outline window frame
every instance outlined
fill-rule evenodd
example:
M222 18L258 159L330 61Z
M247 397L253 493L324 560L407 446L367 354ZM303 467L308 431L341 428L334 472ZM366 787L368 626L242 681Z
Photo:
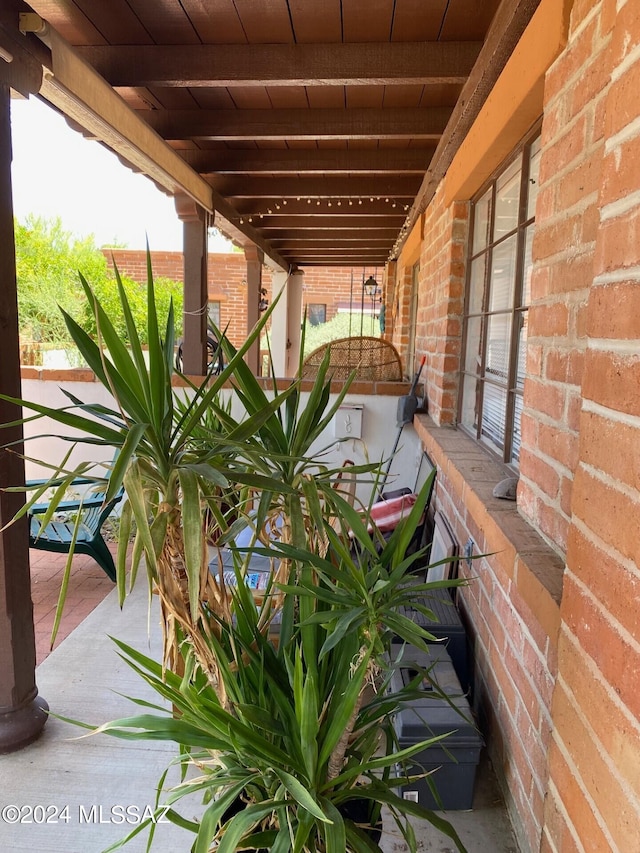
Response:
M327 303L307 303L306 307L308 320L310 326L317 326L326 324L327 320ZM312 313L312 309L322 309L322 313L323 319L319 321L314 323L311 318Z
M526 263L527 240L535 227L535 208L531 216L527 217L533 146L540 141L541 122L538 121L471 199L470 207L464 306L457 426L513 471L519 471L520 439L514 447L514 435L521 435L521 430L516 430L516 412L517 398L523 399L523 384L519 386L518 365L520 355L521 331L526 321L530 303L525 303ZM514 260L515 264L509 309L491 309L489 303L492 287L493 258L496 249L515 237L516 241ZM496 200L498 184L520 158L520 172L517 223L514 227L496 237ZM505 360L506 377L503 382L488 375L488 339L491 317L509 316L509 351ZM491 386L506 394L506 401L499 414L504 415L503 443L501 448L486 432L486 422L483 418L486 400L485 389ZM490 238L474 251L475 212L478 204L491 190L488 232ZM469 368L469 328L472 320L479 320L478 345L479 363L475 374ZM479 306L472 311L472 277L474 262L484 260L484 269L481 274L483 291ZM475 424L465 423L465 393L470 393L475 380Z

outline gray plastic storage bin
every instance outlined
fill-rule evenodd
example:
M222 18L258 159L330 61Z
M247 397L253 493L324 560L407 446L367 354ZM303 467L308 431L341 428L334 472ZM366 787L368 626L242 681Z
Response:
M425 694L406 706L396 715L394 723L400 748L406 748L434 736L451 733L441 741L426 748L412 759L413 765L406 768L408 775L433 771L429 778L441 800L437 802L427 780L423 779L402 788L402 796L408 799L417 797L418 804L431 809L460 810L472 808L475 777L483 741L475 726L468 702L462 691L447 650L441 645L431 645L429 655L412 647L407 648L392 677L390 690L397 691L417 675L415 665L430 672L430 676L449 700L432 690L425 690Z
M471 676L466 633L458 611L447 588L435 588L426 595L420 596L420 603L428 607L436 615L436 620L428 620L424 614L410 606L398 608L400 613L426 630L439 640L443 640L450 655L463 692L468 693L471 687Z

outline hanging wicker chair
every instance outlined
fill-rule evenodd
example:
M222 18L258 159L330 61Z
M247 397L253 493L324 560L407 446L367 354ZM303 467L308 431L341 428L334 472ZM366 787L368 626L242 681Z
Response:
M328 342L319 347L306 357L302 369L302 378L314 378L327 350L330 349L330 373L335 380L346 380L354 369L357 379L375 381L401 381L403 377L400 357L395 347L390 342L380 338L363 336L340 339Z

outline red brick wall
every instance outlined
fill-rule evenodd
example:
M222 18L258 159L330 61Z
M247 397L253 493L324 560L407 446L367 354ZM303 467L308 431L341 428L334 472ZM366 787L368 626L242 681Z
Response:
M578 455L581 390L586 344L586 312L593 275L593 263L598 220L598 197L602 159L602 98L598 96L605 44L597 35L597 21L593 18L579 32L548 74L545 87L545 105L541 139L543 149L533 251L534 269L531 285L532 304L529 313L527 374L522 422L520 510L562 555L566 550L571 514L572 486Z
M640 443L640 74L640 16L633 0L577 0L564 6L571 15L567 43L545 77L541 164L528 342L520 481L517 505L496 500L491 489L506 471L481 448L447 424L456 425L446 394L454 398L466 208L461 202L446 207L441 186L425 213L421 260L418 350L428 354L429 418L419 419L418 430L438 469L435 504L449 520L460 549L471 538L474 551L489 555L459 569L470 584L460 590L460 607L469 628L475 659L474 705L479 714L523 851L541 853L640 851ZM405 280L399 259L398 282Z
M229 339L237 346L243 343L246 336L246 262L243 253L210 253L208 258L209 290L209 301L220 301L221 327L228 328ZM344 307L352 303L355 311L361 308L362 283L369 275L373 275L382 287L383 268L311 267L305 270L303 284L303 305L314 304L326 304L326 321L332 320L340 306ZM118 249L105 251L110 266L114 258L119 270L138 281L146 281L146 252ZM183 255L178 252L152 252L152 266L155 277L167 277L180 282L183 278ZM271 271L266 267L262 269L262 283L268 294L267 299L271 297Z
M585 368L573 367L582 379L582 409L574 414L579 430L578 448L571 447L574 475L562 608L558 682L553 702L554 735L550 758L550 783L542 850L640 850L640 622L637 617L640 588L640 361L637 344L640 337L640 106L637 95L640 90L640 19L636 2L579 2L573 8L571 45L550 76L555 114L565 130L557 140L574 138L573 156L557 163L561 181L556 188L556 208L571 222L581 192L588 193L582 241L589 249L588 263L583 264L582 280L592 284L576 315L577 327L587 345L577 350Z
M538 535L530 536L530 530L513 505L491 498L492 486L506 475L503 467L470 439L455 430L460 359L469 204L457 201L447 207L441 185L425 213L419 284L417 355L427 354L428 414L437 427L420 431L427 450L438 468L435 504L450 524L460 549L471 538L475 554L494 555L460 566L460 574L471 581L459 594L459 605L472 637L475 674L473 701L515 820L523 850L536 850L542 829L547 773L546 757L550 738L551 698L554 685L559 618L557 602L534 574L539 564L548 561L559 576L563 565ZM519 547L534 553L518 558Z

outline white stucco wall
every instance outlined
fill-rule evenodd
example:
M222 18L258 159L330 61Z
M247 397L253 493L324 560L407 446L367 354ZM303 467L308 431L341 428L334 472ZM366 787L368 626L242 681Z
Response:
M398 397L393 396L353 394L346 397L344 405L362 405L362 421L361 438L355 438L337 443L332 423L313 447L314 454L330 448L324 460L338 465L349 458L357 464L388 459L399 432L397 424ZM46 381L35 379L22 379L22 395L24 399L51 407L60 408L72 405L61 389L66 389L85 403L99 403L112 407L113 402L109 394L98 382ZM38 420L25 425L26 456L58 465L70 448L70 443L52 436L73 435L73 431L46 420ZM413 488L416 480L421 450L419 439L412 425L405 425L402 431L397 451L391 466L386 488L406 486ZM70 465L84 460L107 461L113 456L108 448L83 444L73 448ZM26 476L31 479L47 476L47 469L27 459ZM361 484L357 496L365 502L369 499L371 488Z

